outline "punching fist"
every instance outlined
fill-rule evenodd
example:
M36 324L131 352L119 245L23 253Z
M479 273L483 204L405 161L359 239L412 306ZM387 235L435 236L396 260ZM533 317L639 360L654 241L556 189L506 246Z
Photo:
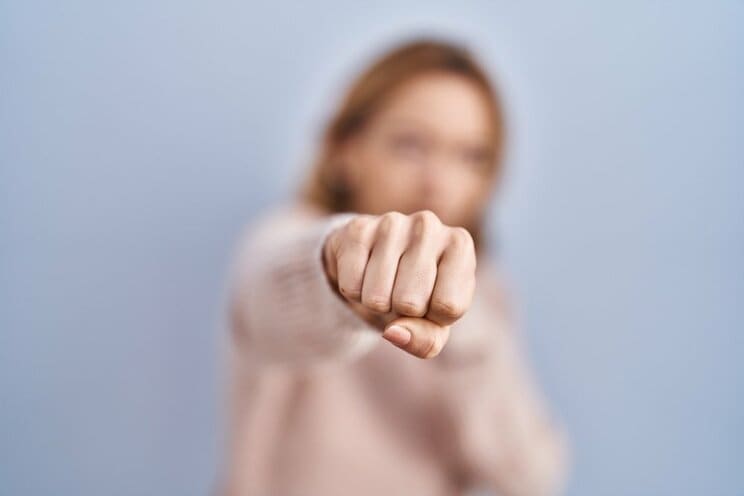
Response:
M438 355L448 340L451 324L461 317L470 306L475 288L476 259L472 237L465 228L445 226L432 211L419 211L408 216L394 211L380 216L358 215L328 235L323 245L323 262L327 277L336 290L362 318L383 330L383 337L404 350L420 358L429 358Z

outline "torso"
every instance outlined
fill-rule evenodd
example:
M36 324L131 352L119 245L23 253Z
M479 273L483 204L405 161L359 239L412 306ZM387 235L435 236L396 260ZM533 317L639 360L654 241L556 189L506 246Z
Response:
M479 374L479 364L497 344L502 319L500 303L493 301L493 293L483 286L480 279L470 311L453 326L450 340L440 356L432 360L423 360L410 356L383 340L365 355L353 361L320 365L311 369L295 370L280 367L238 375L233 393L235 415L231 435L233 450L228 495L315 495L350 494L361 495L400 494L445 495L458 494L461 476L459 462L451 453L456 453L457 429L453 419L457 418L457 390L462 387L473 388L490 379Z

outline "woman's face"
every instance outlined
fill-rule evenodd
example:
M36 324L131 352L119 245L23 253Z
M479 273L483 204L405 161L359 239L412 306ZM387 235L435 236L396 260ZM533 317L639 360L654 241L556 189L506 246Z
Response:
M378 214L394 210L405 213L428 209L436 213L445 224L469 226L479 217L487 204L494 176L491 172L489 147L492 130L486 97L477 86L463 77L445 73L432 73L419 76L403 84L370 120L361 132L345 145L342 152L348 181L354 193L353 209L360 212Z

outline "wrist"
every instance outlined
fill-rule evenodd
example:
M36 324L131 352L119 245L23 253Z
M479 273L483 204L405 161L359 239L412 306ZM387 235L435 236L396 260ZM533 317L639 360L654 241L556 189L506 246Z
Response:
M357 215L353 213L337 213L331 215L327 223L323 229L318 249L321 268L327 280L334 292L338 293L337 280L335 266L335 255L333 249L333 244L334 237L347 222Z

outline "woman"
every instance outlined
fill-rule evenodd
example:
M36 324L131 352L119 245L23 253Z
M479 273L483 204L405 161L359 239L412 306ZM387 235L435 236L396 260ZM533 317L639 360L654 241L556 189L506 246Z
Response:
M485 72L465 50L447 43L423 40L401 46L376 62L354 82L329 125L316 163L298 202L267 217L250 230L238 252L231 301L233 366L232 413L229 456L224 495L458 495L474 488L488 488L505 495L553 495L560 489L565 465L564 440L548 418L524 364L505 295L485 254L482 224L491 193L500 176L504 132L502 112Z

